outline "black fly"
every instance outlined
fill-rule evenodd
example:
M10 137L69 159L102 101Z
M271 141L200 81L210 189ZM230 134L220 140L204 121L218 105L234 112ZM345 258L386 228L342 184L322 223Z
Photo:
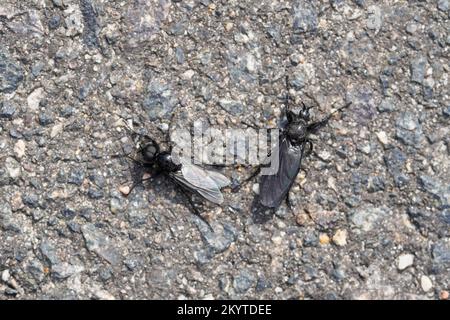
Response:
M307 107L302 101L302 107L294 111L289 108L290 95L287 92L285 106L285 110L287 122L281 130L279 138L278 144L274 151L278 153L278 157L279 164L278 171L272 175L263 175L260 180L259 189L259 196L257 204L266 208L277 209L285 198L288 206L292 208L289 199L289 192L300 170L303 157L312 153L313 145L309 137L310 133L315 133L321 128L326 125L334 113L348 107L350 103L338 109L320 121L314 122L310 122L310 115L309 111L312 107ZM255 176L260 170L259 169L254 172L249 179ZM289 89L287 84L287 90Z
M205 199L216 204L221 204L224 199L220 189L229 185L230 181L227 177L218 172L205 169L191 163L191 159L185 159L176 157L169 151L161 151L158 143L147 135L137 134L141 137L138 146L138 152L140 159L135 159L129 156L128 157L141 166L146 171L152 171L157 175L162 174L172 181L187 198L192 208L193 213L201 218L211 228L208 222L204 220L191 198L190 193L194 193L199 195ZM137 185L148 179L153 178L150 177L133 184L129 192Z

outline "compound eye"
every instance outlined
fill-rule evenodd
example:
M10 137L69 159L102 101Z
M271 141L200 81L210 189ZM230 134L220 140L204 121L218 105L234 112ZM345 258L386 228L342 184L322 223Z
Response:
M305 120L309 120L310 115L309 110L310 109L305 109L307 110L303 110L302 113L302 118Z

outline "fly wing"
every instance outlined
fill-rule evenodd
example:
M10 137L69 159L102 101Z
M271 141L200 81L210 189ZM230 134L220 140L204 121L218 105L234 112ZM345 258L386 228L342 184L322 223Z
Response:
M231 181L225 176L218 172L210 170L208 170L207 173L210 178L214 180L217 185L220 189L230 185Z
M206 199L217 204L221 204L224 199L222 194L219 188L225 183L225 179L229 183L227 178L218 173L213 173L213 177L210 176L211 172L205 170L198 166L194 165L184 160L182 163L181 171L171 173L171 175L177 182L195 192L196 192Z
M293 146L287 138L284 136L280 138L279 153L279 167L277 173L273 175L262 175L260 183L260 194L259 198L262 205L271 208L277 208L287 195L300 169L304 146L303 144L299 146Z

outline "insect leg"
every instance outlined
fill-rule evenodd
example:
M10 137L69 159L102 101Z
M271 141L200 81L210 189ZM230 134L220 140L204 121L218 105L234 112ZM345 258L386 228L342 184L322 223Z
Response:
M246 122L247 121L243 121L242 119L241 123L247 126L248 127L249 127L255 130L259 130L260 128L256 125L252 123L251 124Z
M130 156L130 154L127 154L122 145L122 149L123 153L121 154L116 154L111 156L114 158L127 158L131 160L135 163L140 164L138 165L144 166L144 163L141 161ZM143 151L140 148L138 152Z
M122 145L123 154L114 156L116 157L123 158L127 158L133 161L133 162L138 164L142 166L142 163L138 160L132 157L128 154L126 154ZM133 189L135 188L138 183L134 182L128 194L130 194ZM127 162L128 166L128 168L131 174L133 174L133 170L129 162ZM127 182L122 182L121 185L125 184Z
M247 121L241 121L241 123L255 130L259 130L262 129L255 124L246 122ZM263 129L270 130L279 130L279 128L265 128Z
M243 180L240 184L232 188L232 191L236 192L237 191L241 188L241 186L245 185L247 183L260 173L261 169L261 166L258 166L254 171L254 172L249 175L251 176L249 176Z
M311 140L307 140L305 143L305 147L304 155L307 156L311 155L313 151L313 144ZM309 147L306 148L306 146L307 146Z
M201 219L209 228L211 232L214 232L212 227L211 226L208 221L206 221L204 217L201 215L193 201L191 197L186 190L182 187L178 185L177 186L178 188L181 192L187 199L191 207L193 213Z
M285 79L286 95L285 100L285 104L287 111L289 108L289 102L291 98L289 92L290 87L289 82L289 77L290 76L286 75Z
M319 121L308 125L308 132L311 133L315 133L320 129L326 125L331 118L332 116L332 114L329 115L323 119Z
M175 112L171 112L173 113L171 114L168 126L168 129L166 133L165 141L161 141L169 145L170 152L172 150L171 141L171 135L173 123L173 121L175 117Z
M160 171L156 173L156 174L146 178L141 179L138 181L133 182L132 186L131 186L129 191L127 195L124 195L127 197L134 189L136 187L140 185L143 185L144 182L155 178L158 177L161 173Z
M294 211L293 210L294 207L290 198L289 192L288 191L286 198L286 204L290 211Z

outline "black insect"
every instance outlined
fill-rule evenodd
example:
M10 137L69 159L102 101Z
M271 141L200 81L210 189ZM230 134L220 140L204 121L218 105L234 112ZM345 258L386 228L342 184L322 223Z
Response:
M138 144L138 159L127 156L137 163L146 171L150 171L154 174L149 179L161 174L165 176L170 180L173 181L178 188L187 198L192 208L193 213L199 217L210 226L208 222L204 220L192 199L189 193L194 193L211 202L217 204L221 204L224 199L220 189L229 185L230 181L227 177L218 172L206 169L191 163L191 159L181 158L175 155L170 151L161 151L158 143L147 135L138 134L140 138ZM131 187L130 192L137 185L141 183L147 179L141 179Z
M302 101L302 107L292 111L289 103L291 99L289 95L288 79L286 79L287 87L287 92L285 104L285 111L287 122L281 129L278 143L274 151L278 153L278 161L279 165L278 170L274 175L263 175L260 180L259 187L259 196L257 201L258 205L272 209L277 209L285 198L289 208L292 208L289 198L289 192L300 170L303 157L307 156L312 153L313 145L309 137L310 133L315 133L321 128L326 125L334 113L348 107L350 103L338 109L320 121L314 122L310 122L310 115L309 110L313 107L307 107ZM260 172L260 167L246 181Z

